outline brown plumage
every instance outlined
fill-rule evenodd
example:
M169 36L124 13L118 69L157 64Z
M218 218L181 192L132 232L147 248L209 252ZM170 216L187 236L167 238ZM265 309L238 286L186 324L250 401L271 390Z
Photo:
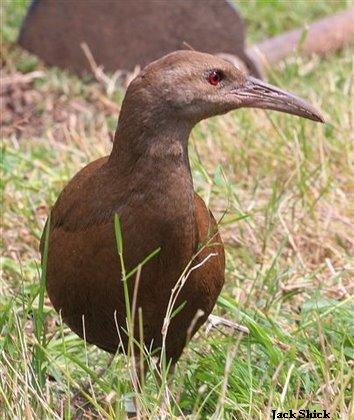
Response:
M132 82L127 90L120 115L112 153L87 165L66 186L52 209L49 242L47 277L47 291L54 306L72 330L83 338L83 318L86 340L109 352L115 353L119 346L119 327L123 346L127 346L125 304L114 227L114 215L119 214L124 243L124 259L127 272L133 269L155 250L160 247L160 252L143 266L139 283L136 308L142 308L144 341L147 347L158 351L162 342L161 330L172 289L191 259L193 266L201 265L191 272L177 300L175 308L185 305L171 321L166 340L166 357L174 363L178 360L189 336L193 335L207 318L214 306L224 282L224 251L214 218L201 199L194 191L188 156L188 137L193 126L202 119L244 106L275 109L318 121L323 120L317 111L299 98L250 77L222 59L198 52L180 51L168 55L146 67ZM128 281L131 297L136 279L133 275ZM199 308L204 314L194 322ZM135 337L139 340L137 324ZM43 255L43 237L40 249Z

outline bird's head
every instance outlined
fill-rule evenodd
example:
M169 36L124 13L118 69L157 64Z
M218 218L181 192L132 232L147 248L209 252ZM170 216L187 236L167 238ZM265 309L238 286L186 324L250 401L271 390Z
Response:
M247 75L241 70L230 63L216 56L194 51L179 51L168 54L146 66L131 84L127 93L142 101L145 106L161 115L168 115L174 118L188 120L193 124L203 119L228 112L235 109L246 107L269 109L296 115L316 121L323 122L323 117L315 108L303 100L290 93Z

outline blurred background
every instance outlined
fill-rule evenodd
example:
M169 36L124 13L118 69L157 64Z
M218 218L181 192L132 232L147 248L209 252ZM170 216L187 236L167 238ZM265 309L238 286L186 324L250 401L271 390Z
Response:
M353 391L354 325L353 321L354 259L354 104L353 100L354 50L350 45L321 56L302 53L310 23L354 7L352 1L270 1L233 1L244 20L246 45L237 43L243 48L293 29L300 29L300 37L288 57L260 70L264 78L303 97L323 111L328 123L321 125L282 114L247 109L201 122L193 131L189 149L195 187L218 219L222 217L220 229L227 251L226 284L215 310L217 314L244 324L251 330L248 337L231 336L225 331L199 332L186 351L178 367L172 386L173 399L167 418L271 418L271 409L327 409L334 418L348 419L354 416ZM125 88L142 63L113 70L99 64L90 48L81 47L88 70L82 73L48 64L18 45L17 41L29 4L27 0L4 0L1 5L1 94L2 276L0 286L0 417L5 418L123 418L124 406L122 396L131 391L125 359L118 357L107 367L108 355L92 346L86 346L60 322L47 297L41 302L39 239L50 208L59 193L73 175L90 161L109 153ZM155 385L151 383L144 398L150 416L157 415ZM72 397L88 380L92 385L90 399ZM221 41L214 53L230 53ZM47 21L48 39L57 30ZM102 378L97 375L97 368L105 369ZM210 38L218 35L210 30Z

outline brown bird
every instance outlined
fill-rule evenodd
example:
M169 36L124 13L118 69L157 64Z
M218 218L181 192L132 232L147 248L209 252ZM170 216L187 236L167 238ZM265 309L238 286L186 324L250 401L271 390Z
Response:
M47 291L54 306L71 329L89 342L111 353L128 347L126 308L121 263L118 254L114 220L115 214L119 216L123 240L124 269L127 274L156 250L160 251L143 265L140 276L131 275L127 281L131 303L135 299L136 315L141 307L143 338L139 332L139 317L135 315L134 336L138 342L142 339L147 348L159 354L163 343L167 361L175 363L179 358L187 341L207 319L223 286L225 262L223 246L214 217L194 190L188 155L188 138L193 127L203 119L243 107L252 107L276 110L323 122L322 117L317 110L296 96L249 76L223 59L207 54L191 51L176 51L148 65L129 85L122 106L111 154L89 164L76 175L63 190L52 210L48 246L47 273ZM189 263L189 276L183 278L183 284L172 309L180 308L171 320L164 340L163 326L172 291ZM44 234L41 243L42 258L44 250Z

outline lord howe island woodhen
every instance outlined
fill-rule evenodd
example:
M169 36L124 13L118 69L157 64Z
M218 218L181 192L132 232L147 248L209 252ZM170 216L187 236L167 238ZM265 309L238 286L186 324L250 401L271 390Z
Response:
M163 343L166 359L173 364L179 359L186 343L207 319L223 286L225 262L223 246L214 217L194 190L188 155L188 138L193 127L201 120L243 107L263 108L289 113L316 121L324 122L319 112L300 98L247 75L231 64L215 56L193 51L176 51L146 66L129 85L122 106L111 154L89 164L73 177L61 193L51 212L48 246L46 282L48 294L56 310L60 312L65 323L76 333L91 343L111 353L126 349L128 344L125 296L129 295L131 305L135 298L134 335L137 342L143 342L146 347L159 355ZM173 303L173 310L180 308L170 321L166 335L162 332L167 309L171 300L171 292L188 265L191 270ZM124 273L129 273L146 259L139 276L132 275L127 279L122 278L122 262L118 255L116 225L120 225L123 242ZM45 250L45 234L41 242L42 258ZM155 250L157 255L147 259ZM124 283L129 293L124 293Z

